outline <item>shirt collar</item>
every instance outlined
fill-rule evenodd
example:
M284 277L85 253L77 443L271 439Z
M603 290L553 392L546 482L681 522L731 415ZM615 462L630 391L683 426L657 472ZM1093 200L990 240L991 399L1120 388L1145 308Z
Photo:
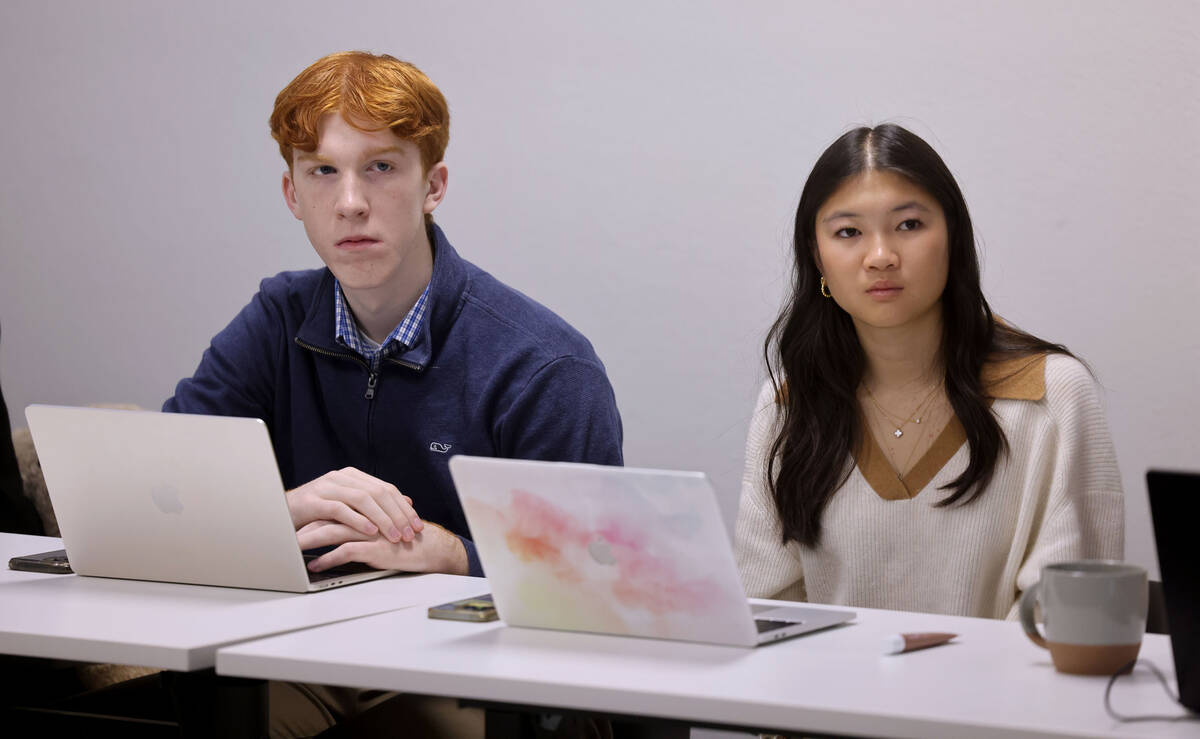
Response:
M992 358L984 364L980 374L984 394L990 398L1040 401L1045 395L1045 370L1046 354L1038 353L1029 355L1005 359Z
M368 358L380 353L389 356L412 346L420 330L425 315L430 285L428 283L420 296L401 322L392 331L382 343L379 352L373 352L360 338L358 328L339 282L335 278L334 286L335 338L337 342L363 356Z

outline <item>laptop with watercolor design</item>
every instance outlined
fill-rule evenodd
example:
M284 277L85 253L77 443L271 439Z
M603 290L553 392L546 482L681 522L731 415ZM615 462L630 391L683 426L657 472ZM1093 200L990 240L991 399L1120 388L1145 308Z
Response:
M854 612L817 607L751 605L746 598L712 486L703 473L459 456L448 463L500 617L509 625L702 642L749 647L830 627L854 619Z

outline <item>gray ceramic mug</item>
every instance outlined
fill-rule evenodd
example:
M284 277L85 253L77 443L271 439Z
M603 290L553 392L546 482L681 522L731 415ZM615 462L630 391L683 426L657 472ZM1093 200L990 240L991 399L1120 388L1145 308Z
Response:
M1083 560L1048 565L1043 568L1041 581L1023 593L1020 605L1020 618L1026 634L1037 644L1049 650L1056 669L1060 672L1076 674L1111 674L1136 659L1145 630L1148 604L1148 585L1146 569L1138 566L1115 561ZM1034 604L1040 602L1045 633L1039 633L1034 617Z

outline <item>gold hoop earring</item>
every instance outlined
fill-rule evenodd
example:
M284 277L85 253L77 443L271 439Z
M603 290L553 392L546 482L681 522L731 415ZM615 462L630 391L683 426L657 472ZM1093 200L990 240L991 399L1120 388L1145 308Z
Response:
M825 278L821 276L820 281L820 291L822 296L826 298L832 298L831 292L829 292Z

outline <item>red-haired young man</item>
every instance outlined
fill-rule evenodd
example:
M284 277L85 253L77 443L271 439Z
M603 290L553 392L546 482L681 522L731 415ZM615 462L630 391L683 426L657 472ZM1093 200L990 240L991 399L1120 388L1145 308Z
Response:
M302 548L335 546L311 565L315 571L353 560L380 568L478 575L483 574L446 466L452 454L622 464L622 424L604 367L587 340L558 316L460 257L431 216L446 195L448 168L442 160L449 136L449 111L440 90L416 67L386 55L344 51L318 60L279 92L269 124L288 168L282 178L284 199L326 267L319 270L285 272L265 280L251 302L212 342L193 376L180 382L164 411L259 417L267 421Z

